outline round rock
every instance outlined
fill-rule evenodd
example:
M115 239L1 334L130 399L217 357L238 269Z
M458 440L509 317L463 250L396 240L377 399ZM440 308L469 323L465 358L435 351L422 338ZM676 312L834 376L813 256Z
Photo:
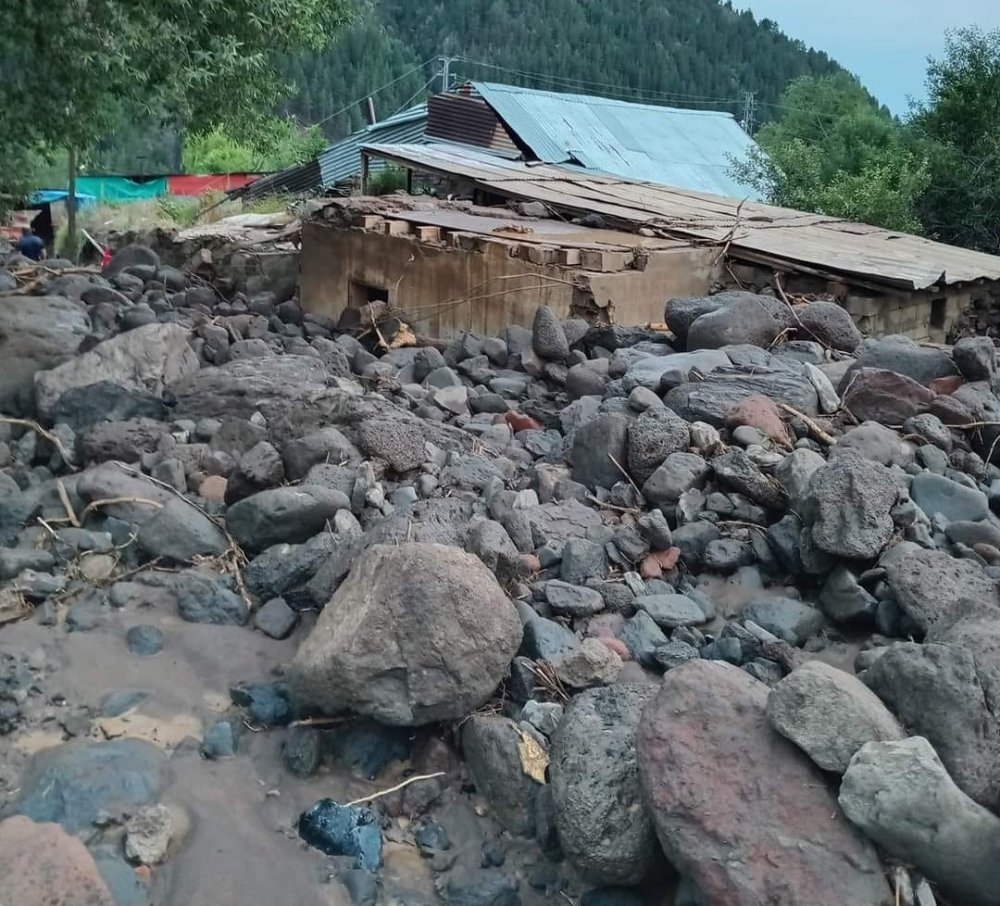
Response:
M522 638L522 625L516 610L487 567L475 556L445 545L410 543L374 546L363 553L324 610L290 666L289 681L295 698L302 704L333 713L348 709L391 725L413 726L463 717L489 699L506 672Z
M126 642L131 653L143 657L151 656L160 652L164 644L164 637L162 631L157 627L150 625L139 625L128 629L126 636Z
M550 776L555 818L563 851L581 874L593 883L632 885L642 881L656 857L657 847L653 824L642 805L635 748L635 737L642 708L656 694L656 686L622 684L588 691L575 698L552 740Z

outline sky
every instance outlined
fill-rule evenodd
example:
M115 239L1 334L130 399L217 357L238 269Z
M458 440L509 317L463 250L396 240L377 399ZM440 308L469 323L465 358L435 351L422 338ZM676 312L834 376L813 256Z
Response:
M907 96L922 99L927 57L941 53L944 30L970 25L979 25L985 29L1000 28L1000 0L735 0L734 6L751 9L758 18L771 18L788 35L827 53L847 69L858 75L869 90L895 113L903 116L908 110Z

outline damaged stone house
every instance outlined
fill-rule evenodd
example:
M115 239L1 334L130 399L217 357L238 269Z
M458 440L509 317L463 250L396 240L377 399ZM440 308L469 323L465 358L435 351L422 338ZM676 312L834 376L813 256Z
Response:
M537 305L547 304L562 317L583 317L597 323L660 323L666 298L737 288L828 298L844 306L864 333L904 335L932 342L1000 326L1000 258L847 221L760 204L728 175L731 159L742 156L752 141L729 114L664 108L473 82L428 101L426 134L420 142L361 145L363 177L373 160L397 166L433 186L436 194L328 199L312 208L302 227L301 298L306 310L336 318L374 301L384 301L419 333L446 337L466 329L493 334L509 324L529 325Z

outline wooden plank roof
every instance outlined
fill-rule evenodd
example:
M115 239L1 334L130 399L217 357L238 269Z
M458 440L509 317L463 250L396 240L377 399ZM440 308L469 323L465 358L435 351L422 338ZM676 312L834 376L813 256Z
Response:
M577 168L544 164L528 164L445 144L413 145L366 145L362 152L415 168L463 179L487 191L511 198L542 201L556 209L585 213L593 212L634 228L649 227L673 236L698 239L723 245L734 258L851 281L877 284L911 291L973 282L1000 280L1000 258L854 222L656 184L590 173Z

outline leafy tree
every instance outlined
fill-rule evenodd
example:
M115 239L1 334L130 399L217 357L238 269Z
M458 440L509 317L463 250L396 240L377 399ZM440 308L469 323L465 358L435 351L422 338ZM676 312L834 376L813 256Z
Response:
M184 171L191 173L263 172L278 170L301 163L313 157L326 146L326 141L321 131L315 127L304 131L290 118L273 118L262 122L251 143L238 141L221 127L202 134L185 138L182 161Z
M733 174L773 204L856 220L893 230L920 232L922 228L916 208L930 180L928 165L922 154L909 149L905 130L867 92L855 78L844 72L828 76L799 78L790 85L778 107L781 116L761 129L756 137L759 148L752 150L744 160L734 162Z
M929 160L931 179L929 188L921 200L920 213L930 235L939 240L996 254L1000 253L1000 30L985 32L975 27L948 33L943 57L930 60L927 79L927 101L913 110L912 128Z
M254 127L280 98L286 86L275 70L274 55L324 47L348 16L347 0L86 0L22 0L15 14L6 16L0 34L0 79L9 102L0 107L0 133L7 154L45 143L69 150L70 189L73 193L79 154L112 129L121 113L171 116L199 132L224 122L237 138L253 134ZM70 233L75 226L71 206Z

